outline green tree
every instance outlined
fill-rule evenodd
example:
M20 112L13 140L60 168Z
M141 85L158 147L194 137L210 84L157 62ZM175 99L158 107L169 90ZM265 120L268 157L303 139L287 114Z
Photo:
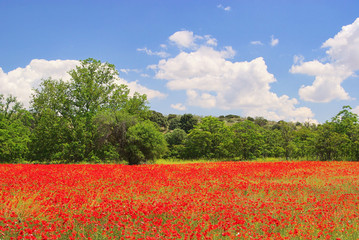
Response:
M302 126L293 133L293 142L295 146L293 154L294 157L299 158L305 158L306 160L314 158L315 154L315 150L314 145L315 147L316 132L314 127L308 124L309 125L306 125Z
M335 125L335 131L339 133L343 133L349 135L350 135L352 130L358 125L358 115L354 113L351 112L352 108L349 106L343 106L343 108L336 116L332 118L332 121Z
M64 161L62 160L70 161L74 159L77 155L78 150L74 144L73 139L75 138L71 130L71 123L67 118L61 117L54 111L48 108L41 111L41 117L37 116L36 124L33 130L33 134L31 136L31 142L30 146L31 150L31 159L33 160L50 161L57 160Z
M30 125L32 121L31 115L27 112L17 100L16 98L10 95L10 96L6 98L0 93L0 162L14 162L18 160L24 160L27 156L29 152L28 144L30 143Z
M287 161L295 149L295 146L293 142L293 126L288 123L284 121L279 121L278 123L279 129L281 133L282 139L281 143L283 150L284 148L284 154Z
M231 137L231 133L229 129L222 120L221 122L218 118L209 116L202 119L202 121L191 130L188 135L188 138L185 144L186 148L187 157L190 158L223 158L231 156L230 147L232 146Z
M151 110L153 111L150 111L150 115L149 119L153 122L157 124L162 130L166 131L168 126L168 122L167 119L162 113L155 111Z
M179 158L183 156L184 150L184 142L186 141L187 137L187 135L185 131L181 129L177 128L170 132L169 132L165 134L165 138L167 142L169 150L169 152L167 156L170 157Z
M95 144L97 147L96 152L98 157L104 160L108 160L112 161L118 159L127 160L125 156L125 149L127 145L127 132L130 127L135 125L138 121L137 117L128 113L128 112L123 110L121 111L105 110L97 114L94 119L94 123L97 128L95 140Z
M279 157L283 157L284 155L285 150L283 149L282 142L282 135L279 129L275 128L267 129L262 128L262 134L264 139L264 143L262 147L262 153L263 157L274 157L278 158Z
M246 120L242 122L235 123L231 128L233 132L233 140L235 156L239 157L242 159L253 159L262 156L262 147L264 143L263 137L261 133L261 127L250 120Z
M37 124L35 128L34 147L40 149L43 143L42 128L48 131L48 138L49 148L57 151L46 157L50 158L57 156L73 161L78 161L97 158L97 153L100 146L97 146L98 128L94 120L98 113L108 110L115 111L124 111L131 115L135 115L140 119L148 118L148 109L146 96L136 93L130 96L130 92L127 86L117 84L118 73L114 65L89 58L80 62L79 66L69 72L71 78L69 82L58 80L48 79L43 81L39 89L35 90L32 100L32 110L36 118ZM35 153L36 157L42 159L45 157Z
M169 146L179 145L183 143L186 140L187 136L186 132L184 130L180 129L177 128L171 132L166 133L165 138Z
M175 117L171 117L175 114L170 115L172 114L170 114L167 119L169 126L169 130L174 130L178 128L180 128L180 117L179 117L175 115Z
M70 83L59 80L55 80L50 78L42 81L38 89L34 89L34 94L32 95L31 106L35 121L30 148L31 148L31 156L32 160L50 161L55 160L66 160L71 161L76 158L80 158L78 155L78 150L83 148L76 140L74 129L76 121L76 116L71 102L70 93Z
M349 140L348 145L346 150L342 150L343 153L346 153L344 157L348 159L353 160L359 161L359 120L358 115L350 111L353 109L349 106L343 106L343 108L336 116L332 118L332 123L334 124L335 132L339 134L345 134Z
M338 160L345 156L350 144L350 140L346 134L336 132L336 127L335 123L331 122L327 122L318 127L317 133L315 141L315 151L319 159L323 161L326 160Z
M268 122L268 120L262 117L257 117L254 119L254 123L260 126L260 127L264 127Z
M181 116L179 123L179 127L185 131L187 133L189 133L190 130L194 128L194 127L198 122L198 120L191 114L185 114Z
M164 136L152 122L147 120L147 121L140 122L133 126L128 129L126 137L127 141L126 150L125 148L126 155L125 157L130 165L133 165L147 162L148 161L152 161L160 157L166 153L167 149L166 141Z

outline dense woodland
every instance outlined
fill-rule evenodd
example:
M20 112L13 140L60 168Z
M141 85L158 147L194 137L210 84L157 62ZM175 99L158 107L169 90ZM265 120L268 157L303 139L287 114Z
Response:
M75 69L69 72L71 80L66 82L60 79L44 79L39 88L34 90L29 109L25 109L14 97L0 95L0 161L4 163L25 162L47 163L106 162L120 162L125 161L131 164L144 163L158 158L199 159L225 159L246 160L271 157L290 159L317 160L348 160L359 161L359 128L358 115L351 112L350 106L344 106L342 111L324 124L297 123L282 121L277 122L269 121L261 117L249 117L245 118L234 115L214 117L210 116L202 117L189 114L178 115L170 114L166 116L150 109L145 95L136 93L131 95L127 86L116 84L118 73L113 65L93 59L86 59Z

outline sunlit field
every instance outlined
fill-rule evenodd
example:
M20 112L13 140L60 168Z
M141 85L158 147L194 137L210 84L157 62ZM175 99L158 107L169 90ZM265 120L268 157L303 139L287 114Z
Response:
M267 163L245 162L224 162L222 163L197 163L187 164L127 166L123 165L0 165L0 239L236 239L359 239L359 164L350 162L271 162Z

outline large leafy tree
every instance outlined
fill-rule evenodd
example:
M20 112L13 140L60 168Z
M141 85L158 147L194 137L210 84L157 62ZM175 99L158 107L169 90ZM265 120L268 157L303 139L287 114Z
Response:
M332 123L334 124L335 132L339 134L343 134L346 135L349 140L347 147L347 149L343 149L341 150L346 152L346 158L353 160L359 161L359 119L358 115L352 112L352 108L349 106L343 106L343 108L336 116L332 118Z
M167 142L169 150L169 152L168 156L171 157L179 158L183 156L184 152L184 143L186 140L187 139L187 135L185 131L179 128L177 128L172 131L165 134L165 138Z
M293 134L293 142L295 146L293 154L294 157L300 159L298 158L303 158L307 160L309 159L313 159L314 157L316 133L315 129L316 129L315 125L311 125L307 123L302 126L299 127Z
M30 143L30 128L32 121L31 115L22 106L13 96L9 96L6 98L0 93L0 162L12 162L18 160L24 160L27 156L29 152L28 144Z
M162 113L155 111L151 110L153 111L150 111L150 115L149 119L153 122L157 124L163 131L166 131L169 124L168 123L167 119Z
M181 116L179 122L179 127L185 131L187 133L189 133L190 130L194 128L194 127L198 122L198 120L194 115L190 114L185 114Z
M39 89L36 89L33 95L31 107L34 114L36 116L37 124L34 130L34 149L38 149L35 153L34 158L41 159L49 159L60 158L72 161L78 161L95 158L99 147L96 140L98 137L98 126L94 120L98 114L102 114L105 111L123 111L142 119L148 117L148 109L146 96L136 93L131 96L130 91L126 85L117 84L118 72L113 65L90 58L79 62L79 66L69 72L71 78L69 82L65 82L61 80L48 79L43 81ZM54 150L44 155L45 147ZM46 144L44 147L44 139Z
M110 160L112 161L118 159L123 160L127 160L125 150L128 144L127 137L127 132L129 128L133 126L138 122L138 118L134 115L132 115L126 111L122 110L118 111L109 110L105 110L97 114L94 119L94 123L97 128L96 134L95 141L97 156L104 160Z
M281 132L277 128L267 129L263 128L261 132L262 132L264 143L262 147L262 156L265 157L283 157L285 152L282 145L282 136Z
M160 157L166 153L167 149L166 141L163 134L159 131L158 127L152 121L147 120L138 123L128 129L126 136L127 142L125 149L125 157L129 164L132 165L143 163L148 161L152 161Z
M228 126L225 125L225 123L217 118L209 116L202 119L198 125L195 125L193 129L189 132L187 140L185 144L186 146L187 157L192 158L221 158L230 157L231 155L230 147L232 146L231 132Z
M350 140L346 134L337 132L335 124L332 122L327 122L322 125L318 127L315 142L315 152L320 160L337 160L341 159L345 156L349 146Z
M281 133L282 139L281 143L283 150L284 148L284 154L287 161L291 156L295 149L295 145L293 141L294 126L287 122L283 121L279 121L278 123L279 129Z
M235 123L231 128L233 132L233 140L234 148L233 148L235 156L239 157L242 159L253 159L261 156L262 152L262 148L264 144L264 138L261 132L261 127L250 120L246 120L242 122Z

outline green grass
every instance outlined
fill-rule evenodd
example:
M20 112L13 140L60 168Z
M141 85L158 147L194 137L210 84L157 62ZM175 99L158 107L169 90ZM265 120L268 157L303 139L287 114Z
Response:
M235 158L231 158L229 159L184 159L158 159L154 161L154 164L179 164L198 163L202 163L217 162L236 161L242 161L240 160ZM247 160L245 161L254 162L276 162L285 161L285 159L283 158L261 158L259 159L251 160ZM292 161L294 160L289 160Z

